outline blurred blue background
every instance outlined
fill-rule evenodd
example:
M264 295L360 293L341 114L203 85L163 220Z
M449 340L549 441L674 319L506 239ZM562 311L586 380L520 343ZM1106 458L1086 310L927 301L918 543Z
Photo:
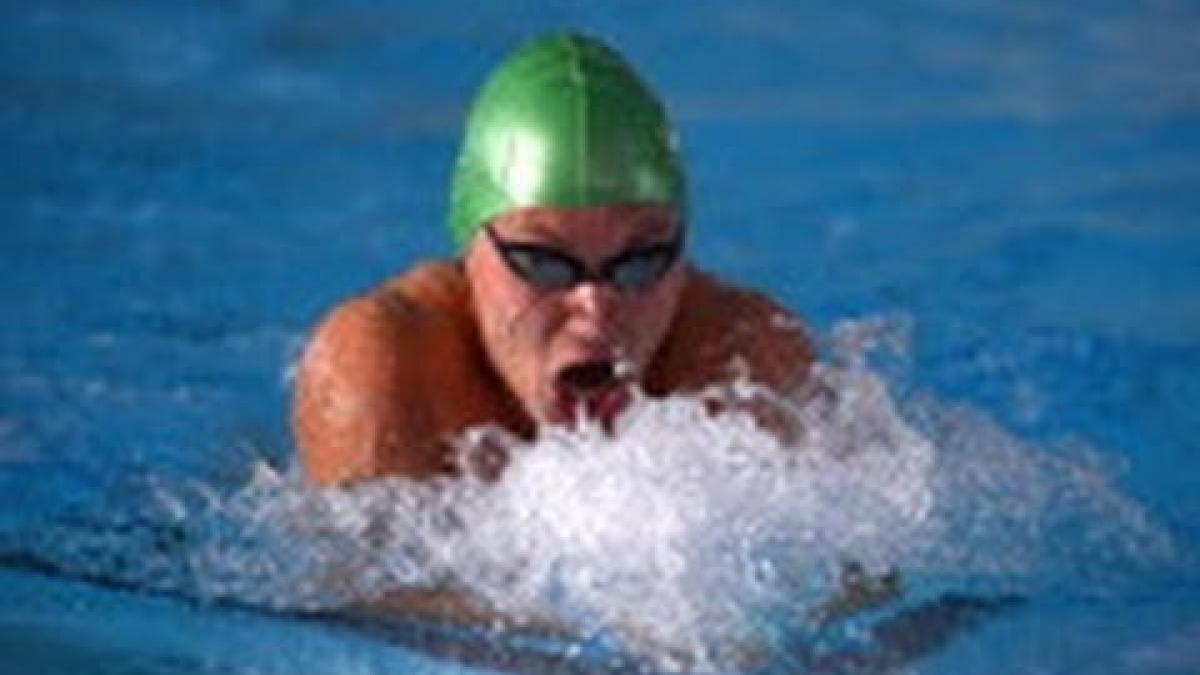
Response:
M0 305L0 519L18 526L135 468L233 486L243 484L256 457L288 463L287 370L308 329L329 306L426 257L452 254L443 223L449 174L465 109L487 70L519 41L548 29L579 28L611 40L660 92L679 125L691 179L694 256L711 270L779 297L824 335L837 320L868 315L902 315L913 329L910 352L889 375L898 393L924 392L977 407L1032 442L1082 441L1115 467L1117 482L1188 547L1200 542L1200 8L1187 0L1035 2L993 0L677 2L598 0L425 3L315 0L137 2L7 2L0 10ZM1192 638L1200 635L1200 609L1187 600L1159 617Z

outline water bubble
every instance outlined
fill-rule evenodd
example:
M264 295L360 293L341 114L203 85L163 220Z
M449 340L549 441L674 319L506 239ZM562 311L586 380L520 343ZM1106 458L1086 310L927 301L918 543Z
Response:
M470 431L459 440L462 479L418 482L393 477L343 488L315 489L297 475L259 466L249 484L230 493L154 480L81 510L85 518L61 519L18 545L61 571L143 587L287 610L337 610L370 601L396 588L452 589L475 598L499 615L544 617L576 636L561 647L573 658L602 646L665 670L722 671L805 640L812 659L829 650L857 648L877 634L872 622L887 613L945 592L1009 593L1076 586L1080 567L1095 586L1112 587L1116 578L1171 559L1171 543L1138 506L1113 489L1111 471L1082 452L1049 453L1023 443L975 409L922 396L898 402L860 351L884 342L903 350L893 322L875 321L842 327L844 351L834 363L817 364L807 386L784 398L746 382L657 400L638 395L611 432L591 423L547 430L529 443L491 426ZM761 423L763 406L791 421L797 431L786 443Z

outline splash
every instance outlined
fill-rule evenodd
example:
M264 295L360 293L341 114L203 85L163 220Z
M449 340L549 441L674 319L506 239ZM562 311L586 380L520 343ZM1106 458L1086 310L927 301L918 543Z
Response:
M343 489L314 490L297 475L259 467L251 483L228 494L207 485L168 484L145 475L104 504L90 504L3 544L59 571L143 588L290 611L337 610L368 601L396 588L451 588L478 599L501 615L549 616L585 644L643 657L656 669L708 672L742 669L769 659L782 643L856 635L858 616L875 617L943 592L1028 593L1077 586L1079 568L1094 587L1109 587L1132 569L1170 560L1171 542L1085 453L1048 452L1027 446L976 411L919 396L898 403L866 357L876 344L903 350L902 323L873 320L842 324L834 334L834 362L818 365L804 389L780 398L744 382L687 396L636 400L612 434L592 425L546 432L534 443L523 443L494 428L475 429L462 439L465 478L421 483L392 478ZM888 611L847 594L847 578L892 584ZM470 469L498 445L506 449L509 464L497 481ZM786 443L759 422L764 404L793 430Z

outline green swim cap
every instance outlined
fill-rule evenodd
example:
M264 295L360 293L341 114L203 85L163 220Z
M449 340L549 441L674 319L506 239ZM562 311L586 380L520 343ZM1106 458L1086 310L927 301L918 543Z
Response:
M581 207L614 204L663 204L685 209L685 185L674 133L661 103L621 56L598 39L567 32L543 37L522 46L497 68L480 91L467 121L465 136L454 173L448 225L459 249L465 248L484 223L513 208L529 206Z

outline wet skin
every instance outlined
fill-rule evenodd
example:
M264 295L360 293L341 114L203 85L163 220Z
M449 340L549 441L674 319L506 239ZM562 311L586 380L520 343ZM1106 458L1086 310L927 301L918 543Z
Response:
M465 429L492 424L529 439L543 426L572 424L579 413L610 425L628 402L635 385L652 397L700 390L730 380L734 370L776 392L786 393L804 381L812 360L811 347L800 321L762 295L723 283L678 258L654 284L624 289L597 278L615 270L613 262L676 239L682 226L671 210L652 206L612 206L587 209L526 209L508 213L489 224L500 240L549 247L578 261L589 279L565 288L544 288L523 279L501 256L499 246L489 236L477 235L460 260L423 263L367 293L338 305L317 327L298 364L292 415L294 433L305 472L316 485L333 485L394 475L421 479L462 471L456 444ZM360 608L369 615L419 616L474 625L507 624L552 631L569 630L531 608L520 616L501 616L455 589L400 589ZM484 469L493 476L504 469L504 450L500 448Z
M630 385L640 382L676 315L688 268L677 259L658 280L644 288L623 288L603 279L589 279L565 288L542 288L518 275L504 260L494 238L478 235L465 255L465 268L485 350L493 366L529 415L538 423L572 424L579 415L592 416L608 426L630 399ZM673 209L655 206L609 206L580 209L529 208L512 211L490 223L499 240L539 246L571 256L593 271L629 252L643 251L671 241L681 233L682 225Z
M494 238L479 233L459 260L425 262L369 292L340 304L318 325L298 364L292 414L293 430L305 471L315 483L326 485L392 475L420 478L457 473L461 467L456 445L465 429L493 424L528 440L544 425L571 425L581 413L609 426L628 403L635 384L652 397L701 390L741 375L783 394L804 381L812 360L812 349L800 321L763 295L724 283L695 268L685 257L675 260L656 283L625 289L603 279L615 275L614 262L676 240L681 225L671 210L655 206L608 206L585 209L526 209L508 213L489 224L499 241L548 247L577 261L587 279L566 287L544 288L521 277L504 259ZM758 417L767 427L780 428L764 414Z

